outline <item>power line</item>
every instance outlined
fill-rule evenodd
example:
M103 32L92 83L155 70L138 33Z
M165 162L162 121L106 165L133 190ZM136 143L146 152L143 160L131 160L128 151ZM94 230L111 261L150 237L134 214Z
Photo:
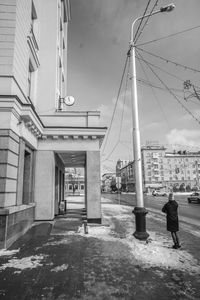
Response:
M142 55L140 54L141 58L137 58L139 57L136 58L145 62L147 65L147 63L155 68L156 68L163 72L164 73L168 74L169 76L173 77L182 82L186 81L185 80L167 71L163 69L158 66L155 66L157 65L151 63L144 59ZM139 55L139 52L137 52L138 53Z
M179 32L173 34L167 35L163 37L149 41L139 44L136 46L141 46L149 44L155 42L165 39L167 39L167 38L175 36L189 31L196 29L200 27L200 25L198 26L192 27Z
M118 91L117 97L114 108L111 120L110 125L108 129L106 137L102 151L102 153L104 152L106 144L107 144L108 137L111 129L114 117L116 111L117 105L121 91L123 81L127 65L128 60L129 58L127 54L124 66L122 75L119 88Z
M120 140L121 135L122 127L124 116L124 112L125 104L126 96L128 81L129 74L130 64L130 57L128 57L128 67L126 79L125 88L123 103L122 116L120 126L119 135L118 140Z
M178 97L173 93L163 81L152 68L149 64L150 63L146 62L147 66L149 67L151 71L156 77L165 87L166 88L167 88L169 92L182 107L182 108L190 114L194 120L198 122L198 124L200 124L200 120L198 120L186 106L182 104ZM140 56L142 56L141 53Z
M168 120L164 111L162 108L162 107L159 101L158 100L157 96L152 86L151 85L151 89L155 99L161 111L168 126L170 129L170 126ZM141 61L139 61L144 74L147 79L148 80L149 80L148 76L145 70L144 69L142 64Z
M102 160L102 162L107 161L110 157L118 145L119 143L119 139L115 144L111 151L107 156L107 157Z
M151 11L149 16L147 18L140 32L137 37L136 39L135 37L134 43L136 43L141 35L146 25L147 24L150 17L153 12L154 8L156 7L159 0L156 0L156 1Z
M138 83L143 85L146 86L158 89L164 91L169 91L165 88L160 86L158 86L151 82L143 79L141 78L137 78L137 81ZM182 94L183 90L180 89L170 88L172 90L177 92L181 92ZM139 60L140 62L140 59Z
M143 21L145 15L149 5L151 1L152 0L149 0L146 7L142 17L139 24L136 32L134 36L133 40L134 44L138 33Z
M152 53L141 48L137 47L137 49L143 52L155 57L160 59L168 63L174 64L176 66L184 68L186 70L190 70L195 72L199 72L200 74L200 70L195 69L181 64L173 61L169 59L164 58L158 55Z

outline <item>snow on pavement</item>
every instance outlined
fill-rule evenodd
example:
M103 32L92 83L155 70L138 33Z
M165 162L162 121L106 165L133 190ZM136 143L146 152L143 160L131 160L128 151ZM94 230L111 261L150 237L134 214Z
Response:
M35 268L39 266L43 266L42 260L43 261L46 257L46 255L34 255L36 256L32 256L21 258L22 259L14 258L10 259L9 261L1 266L0 265L0 270L3 270L7 268L13 268L21 270L27 269L31 269ZM20 272L15 272L18 273Z
M11 256L19 252L20 249L12 250L1 249L0 252L0 257L7 256Z
M128 246L131 253L134 258L142 263L144 268L156 267L160 267L170 269L176 269L189 272L190 273L200 273L200 267L197 263L197 260L189 253L185 250L176 250L171 248L172 241L165 235L159 234L155 232L149 232L150 238L146 241L142 241L135 239L132 234L133 228L133 219L131 211L131 207L121 205L105 203L103 205L103 218L107 223L110 219L110 226L89 226L88 233L87 235L84 234L84 230L83 225L79 230L79 234L80 234L86 237L94 237L106 241L117 241ZM125 238L117 237L117 235L113 235L113 229L112 218L121 222L125 219L125 225L127 232Z

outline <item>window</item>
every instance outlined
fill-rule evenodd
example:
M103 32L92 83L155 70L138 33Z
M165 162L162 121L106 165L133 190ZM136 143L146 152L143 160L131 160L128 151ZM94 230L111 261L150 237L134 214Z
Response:
M151 172L148 172L148 176L151 176Z
M149 177L148 180L151 181L151 177Z
M84 190L84 186L85 185L81 184L81 190Z

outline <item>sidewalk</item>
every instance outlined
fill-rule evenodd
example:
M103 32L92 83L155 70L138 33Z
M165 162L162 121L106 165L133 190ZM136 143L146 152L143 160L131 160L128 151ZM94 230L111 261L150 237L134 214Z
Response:
M150 235L148 242L136 240L132 235L135 229L134 218L131 207L115 204L110 200L102 198L103 216L103 225L88 224L88 234L86 234L79 218L59 218L52 222L35 224L30 230L7 251L0 251L0 299L19 300L53 300L82 299L86 300L139 299L200 299L200 239L198 235L191 232L180 229L181 250L171 249L172 243L171 238L166 229L165 219L161 216L150 212L147 216L147 229ZM195 228L194 232L198 232L199 228Z

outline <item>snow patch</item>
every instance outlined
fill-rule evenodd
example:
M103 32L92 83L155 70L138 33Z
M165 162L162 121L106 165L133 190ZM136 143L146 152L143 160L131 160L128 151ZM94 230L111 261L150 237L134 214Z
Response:
M63 265L55 267L56 268L51 269L52 272L57 272L65 270L67 270L69 266L68 264L63 264Z
M0 257L3 256L11 256L19 252L20 249L13 250L9 250L3 249L1 250L0 251Z
M21 270L27 269L31 269L36 268L40 266L43 266L42 261L43 260L48 256L46 255L34 255L36 256L25 257L21 259L14 258L9 260L9 261L1 266L0 265L0 270L4 270L7 268L13 268ZM17 273L19 273L18 271Z
M70 241L69 238L64 238L58 241L54 241L45 243L43 246L43 247L50 246L55 246L63 244L68 244L72 243L71 239ZM69 235L72 235L71 231ZM74 232L73 233L74 235Z
M84 234L84 228L83 226L79 228L78 234L87 237L94 237L100 239L104 241L111 241L121 243L125 245L129 248L134 260L140 261L144 268L149 268L153 266L170 269L176 269L193 273L199 273L200 267L197 262L192 255L185 250L180 249L178 250L172 248L172 241L167 236L154 232L150 232L150 238L146 241L142 241L135 239L132 233L132 222L131 207L111 204L103 204L103 218L107 220L109 219L110 226L102 226L90 227L88 223L88 234ZM113 229L112 217L116 219L121 220L126 219L126 236L123 238L119 237L117 232L113 232L114 228Z

